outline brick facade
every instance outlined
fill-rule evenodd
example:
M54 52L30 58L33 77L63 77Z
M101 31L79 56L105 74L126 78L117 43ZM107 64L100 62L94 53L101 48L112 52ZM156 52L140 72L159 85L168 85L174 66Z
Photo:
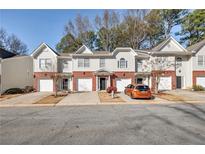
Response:
M131 82L134 83L135 83L135 72L114 72L114 73L111 77L111 86L117 87L116 86L116 79L118 78L122 78L126 79L127 77L127 79L131 78Z
M94 72L90 71L89 72L87 71L83 72L73 72L73 91L78 91L78 87L77 83L79 78L92 78L92 91L96 91L96 75L94 75ZM110 85L112 86L116 86L116 79L119 78L131 78L133 84L134 82L135 84L135 73L133 72L114 72L113 75L110 76L110 83L111 81Z
M174 71L164 71L162 77L170 77L171 75L172 81L172 89L176 89L176 72ZM155 90L156 82L155 83L156 79L156 73L158 72L154 71L151 73L152 81L151 90L154 91Z
M194 86L195 84L196 86L196 78L199 77L205 77L205 71L201 71L203 70L199 71L193 71L192 75L193 79L192 77L193 82L192 80Z
M79 78L92 78L92 91L96 91L96 77L93 73L92 71L85 71L83 72L79 71L81 72L74 71L73 74L73 91L78 91L78 84L77 86L78 82L77 84Z
M39 85L39 80L42 79L52 79L52 76L57 72L34 72L34 89L37 91L41 90L38 88L40 88ZM53 83L53 91L55 92L56 91L56 87L54 81Z

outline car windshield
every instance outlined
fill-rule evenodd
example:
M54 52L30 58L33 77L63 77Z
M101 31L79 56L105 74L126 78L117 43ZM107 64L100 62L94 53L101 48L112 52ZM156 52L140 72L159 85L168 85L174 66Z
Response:
M136 86L135 89L137 89L141 91L145 91L149 90L149 87L145 85L139 85L141 86Z

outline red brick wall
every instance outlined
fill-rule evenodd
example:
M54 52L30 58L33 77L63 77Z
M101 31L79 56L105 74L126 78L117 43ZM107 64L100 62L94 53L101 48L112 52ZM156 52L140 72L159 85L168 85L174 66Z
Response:
M42 79L52 79L52 75L53 75L57 72L34 72L34 85L33 85L35 90L38 91L39 91L39 80ZM56 89L54 81L53 84L53 91L57 90Z
M73 71L73 91L77 91L78 89L78 85L77 84L78 78L92 78L92 91L96 91L96 76L92 73L94 72L88 71L81 72L83 71L79 72L75 71L74 73Z
M96 77L93 73L95 72L88 71L90 72L87 71L83 72L73 72L73 90L76 91L78 90L77 86L78 88L77 82L78 78L92 78L92 90L95 91L96 91ZM133 83L135 82L135 73L133 72L113 72L115 73L111 76L110 81L111 79L111 86L116 86L116 78L131 78Z
M194 86L195 84L196 86L196 77L205 77L205 71L193 71L192 75L193 79L192 78L193 82L192 80Z
M135 72L114 72L114 73L111 77L111 86L115 86L116 88L116 79L119 78L126 78L124 79L128 78L131 78L133 84L134 82L135 84Z
M163 77L167 77L171 76L172 78L172 89L176 89L176 72L174 71L164 71L164 73ZM156 73L157 72L153 71L151 76L152 78L152 83L151 90L154 91L156 84L155 80L156 78Z

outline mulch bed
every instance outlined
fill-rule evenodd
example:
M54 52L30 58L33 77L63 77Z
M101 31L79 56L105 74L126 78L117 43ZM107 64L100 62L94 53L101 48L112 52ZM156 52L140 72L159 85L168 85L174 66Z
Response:
M0 101L6 100L9 99L22 95L23 94L4 94L6 95L1 95L0 97Z
M119 95L115 94L115 96L113 99L111 95L112 94L110 94L106 92L98 92L99 97L101 102L125 102Z
M59 95L57 96L52 95L45 97L38 101L33 104L56 104L60 101L66 96L64 95Z

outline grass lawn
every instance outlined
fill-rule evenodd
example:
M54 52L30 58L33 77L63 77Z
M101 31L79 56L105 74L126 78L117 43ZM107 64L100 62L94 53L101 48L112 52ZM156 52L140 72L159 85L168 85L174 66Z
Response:
M99 97L101 102L125 102L119 95L115 94L115 96L113 99L111 95L112 94L110 94L106 92L98 92Z
M56 104L60 101L66 96L64 95L59 95L57 96L52 95L45 97L38 101L33 104Z

